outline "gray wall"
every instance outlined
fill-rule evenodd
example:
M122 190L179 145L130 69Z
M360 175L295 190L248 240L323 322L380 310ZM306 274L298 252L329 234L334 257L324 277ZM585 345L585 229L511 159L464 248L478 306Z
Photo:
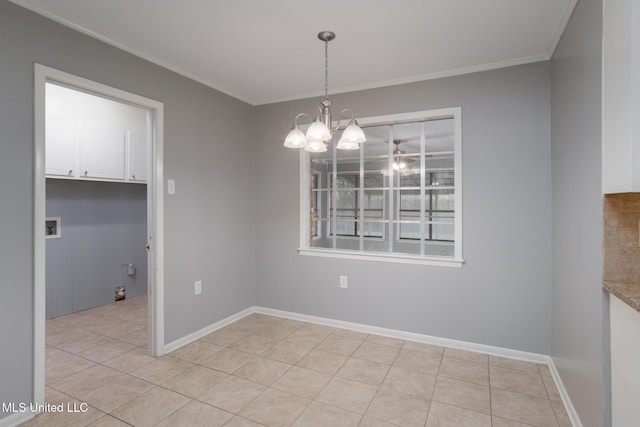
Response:
M165 176L176 180L177 195L165 197L165 341L170 342L252 305L254 293L251 249L253 228L253 173L251 168L237 169L253 157L253 107L209 88L41 17L5 1L0 1L0 209L0 224L4 225L0 245L0 264L2 297L0 301L0 324L5 325L0 335L3 346L0 357L0 402L29 402L32 396L33 312L33 113L33 66L36 62L163 102L165 107ZM203 295L194 296L193 281L203 280Z
M138 184L47 179L46 216L61 217L61 238L46 239L46 314L48 319L79 311L114 301L114 287L126 285L127 297L133 297L147 293L147 255L146 248L147 220L146 215L147 185ZM122 273L121 264L136 264L136 274L132 277Z
M606 388L603 376L603 325L603 292L601 288L602 268L601 112L602 0L583 0L578 3L552 61L552 78L551 82L552 104L551 126L552 132L552 198L553 236L552 245L553 263L552 267L551 354L584 426L608 425Z
M320 99L310 99L256 107L256 185L255 194L256 214L256 304L266 307L442 337L547 354L549 350L549 311L551 200L550 177L550 121L549 62L541 62L524 66L332 96L336 110L349 107L360 117L458 106L462 106L463 168L463 253L466 263L461 269L299 256L297 252L299 239L298 152L281 146L297 112L314 113ZM349 289L339 289L339 275L349 276Z

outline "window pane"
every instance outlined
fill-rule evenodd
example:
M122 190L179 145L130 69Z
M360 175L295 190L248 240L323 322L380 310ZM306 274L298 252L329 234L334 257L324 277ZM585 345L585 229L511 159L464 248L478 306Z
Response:
M358 175L353 174L348 174L350 175L342 174L338 174L336 184L336 188L340 189L357 188Z
M415 211L419 212L420 207L420 190L400 190L400 200L399 207L402 216L402 211ZM419 214L418 212L418 218Z
M355 221L347 221L338 219L336 222L336 229L338 235L349 236L356 236L356 225Z
M432 191L432 195L431 199L433 203L433 210L440 211L454 211L454 203L455 199L453 190L439 190L437 191Z
M364 178L364 188L381 188L385 186L383 177L384 178L382 174L380 173L365 173Z
M385 223L364 221L363 228L364 236L371 237L383 237L384 233Z
M382 219L384 212L384 190L364 190L364 218L378 218Z
M454 225L452 221L451 223L447 224L432 224L432 228L433 240L437 240L452 241L454 240Z
M409 224L401 223L399 225L400 231L399 235L401 239L411 239L420 240L420 224Z
M454 175L453 171L441 171L439 172L433 172L431 175L431 186L454 186Z
M337 190L335 196L336 204L338 211L343 210L355 210L357 206L357 196L358 192L355 190Z

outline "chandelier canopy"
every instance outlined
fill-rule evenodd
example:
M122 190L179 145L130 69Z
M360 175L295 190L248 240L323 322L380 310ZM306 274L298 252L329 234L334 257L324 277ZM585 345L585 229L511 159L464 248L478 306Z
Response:
M359 149L359 144L366 141L365 135L355 119L353 111L349 109L343 109L340 114L340 117L335 127L332 127L332 116L330 107L331 102L328 98L328 43L335 38L335 33L328 31L323 31L318 34L318 38L325 43L325 96L319 107L315 120L313 122L307 113L301 113L296 116L294 120L294 125L292 129L285 138L284 146L288 148L303 148L307 151L317 153L322 152L326 152L333 135L341 128L340 124L344 117L347 122L341 137L336 146L337 149L346 150L355 150ZM310 123L305 134L300 128L297 120L302 117L306 117ZM344 115L350 112L350 118Z

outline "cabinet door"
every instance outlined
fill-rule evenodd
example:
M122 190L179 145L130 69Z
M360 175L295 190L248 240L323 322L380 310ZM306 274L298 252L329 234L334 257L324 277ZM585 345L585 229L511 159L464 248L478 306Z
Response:
M80 155L80 177L85 178L92 178L124 180L124 161L125 133L124 129L111 128L103 125L88 123L84 123L81 128L79 137Z
M127 179L131 181L142 182L147 182L147 166L146 162L147 158L147 146L146 135L131 131L127 131L128 149L128 164L129 166Z
M74 121L53 116L47 115L46 120L45 138L46 154L46 175L71 177L76 174L75 159L75 138Z

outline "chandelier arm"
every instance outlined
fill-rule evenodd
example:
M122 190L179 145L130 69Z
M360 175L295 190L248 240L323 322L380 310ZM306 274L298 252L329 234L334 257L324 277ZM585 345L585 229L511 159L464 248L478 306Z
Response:
M340 113L337 123L335 128L330 131L334 133L340 130L342 120L346 118L347 122L344 128L348 127L349 125L355 122L355 116L352 110L347 108L348 109L343 109ZM344 116L345 111L351 113L351 118L347 117Z
M308 114L304 113L297 114L294 120L294 127L297 127L298 125L298 118L303 116L307 118L309 120L309 124L311 124L313 120L312 119Z

